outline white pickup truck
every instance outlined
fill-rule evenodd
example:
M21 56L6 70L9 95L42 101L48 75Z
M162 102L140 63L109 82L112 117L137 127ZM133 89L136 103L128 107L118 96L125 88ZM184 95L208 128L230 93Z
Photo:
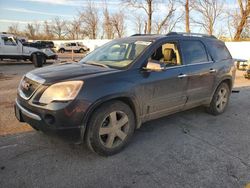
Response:
M33 62L36 68L37 67L41 67L46 61L46 59L57 59L57 55L50 49L49 48L41 49L33 48L35 47L24 46L21 41L14 36L9 34L0 34L0 59L16 59L29 60Z

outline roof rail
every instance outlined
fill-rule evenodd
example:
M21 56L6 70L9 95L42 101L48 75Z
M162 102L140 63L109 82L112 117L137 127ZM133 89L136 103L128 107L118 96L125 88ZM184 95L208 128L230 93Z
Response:
M217 39L214 35L210 35L198 33L192 33L178 32L170 32L165 36L177 36L175 35L179 36L177 35L182 36L188 36L201 37L210 38Z
M153 36L158 34L134 34L129 37L140 36Z

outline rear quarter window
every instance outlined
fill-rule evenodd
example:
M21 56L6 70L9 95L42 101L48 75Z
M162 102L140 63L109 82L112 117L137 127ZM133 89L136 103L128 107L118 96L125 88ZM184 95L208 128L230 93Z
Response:
M220 61L225 60L232 59L232 57L229 51L223 42L215 41L210 41L208 42L207 43L208 47L210 52L212 56L214 61Z

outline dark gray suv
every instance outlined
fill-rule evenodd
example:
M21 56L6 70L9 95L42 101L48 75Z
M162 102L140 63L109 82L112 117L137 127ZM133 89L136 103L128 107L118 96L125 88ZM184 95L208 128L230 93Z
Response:
M22 122L27 122L35 129L44 131L77 130L81 133L81 139L85 140L90 149L102 155L111 155L120 151L130 141L135 129L140 128L141 124L144 122L198 106L205 106L208 112L214 115L222 114L227 107L235 75L234 61L224 43L212 36L198 34L170 33L166 35L136 35L126 38L114 40L100 47L85 57L79 63L68 63L50 66L34 70L25 75L19 85L15 108L16 117Z

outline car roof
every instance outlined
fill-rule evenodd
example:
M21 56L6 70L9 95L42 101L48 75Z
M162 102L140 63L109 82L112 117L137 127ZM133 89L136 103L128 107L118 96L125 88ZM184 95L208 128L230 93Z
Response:
M136 34L126 38L125 39L131 38L137 40L155 41L156 40L165 38L172 39L180 39L178 40L184 39L188 39L205 40L214 40L219 41L215 36L211 35L196 33L183 33L171 32L165 35L153 34Z

